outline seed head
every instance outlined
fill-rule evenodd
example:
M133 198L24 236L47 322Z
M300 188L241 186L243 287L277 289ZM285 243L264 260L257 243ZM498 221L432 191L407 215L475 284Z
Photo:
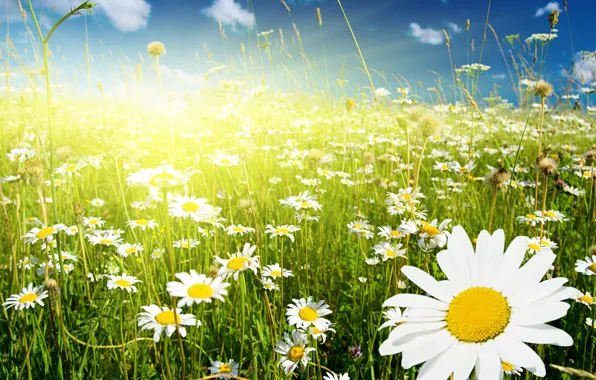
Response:
M542 98L545 98L553 94L554 90L553 91L553 86L549 83L543 80L539 80L536 85L535 90L534 89L535 96L538 96Z
M555 9L553 10L552 10L548 17L551 29L555 28L558 22L559 13L561 13L557 10Z
M428 138L428 137L437 135L440 125L440 121L429 115L425 115L420 118L418 122L418 126L424 138Z
M355 102L352 98L348 98L346 102L346 109L349 114L351 111L355 106Z
M52 279L48 279L44 284L45 287L48 291L49 297L52 302L54 302L59 299L60 295L60 289L56 280Z
M553 159L549 157L547 157L540 159L537 166L537 170L546 176L550 175L556 172L558 166L557 162Z
M496 168L489 172L485 178L485 181L488 186L495 190L501 189L505 187L506 182L510 179L511 175L505 168Z
M471 23L470 24L470 19L467 19L466 22L466 31L468 32L470 31L470 27Z
M158 57L165 54L166 50L165 46L162 42L158 41L150 42L147 46L147 53L151 56Z
M591 164L595 162L596 160L596 150L592 150L594 149L590 150L589 150L583 153L583 156L586 161L587 164Z
M320 150L316 149L312 149L308 151L308 156L311 160L318 161L322 159L324 155L324 152Z
M246 199L242 199L240 200L239 201L239 208L244 209L249 209L251 207L251 203L250 200Z
M368 164L373 164L375 160L375 156L374 153L370 152L365 152L363 158L365 163Z
M587 252L588 256L591 256L596 255L596 245L594 245L589 247Z

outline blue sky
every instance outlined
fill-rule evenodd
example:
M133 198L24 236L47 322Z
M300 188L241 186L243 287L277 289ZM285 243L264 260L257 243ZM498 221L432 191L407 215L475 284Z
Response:
M99 9L87 18L90 50L93 60L93 82L101 81L108 92L122 83L119 61L125 62L127 56L133 64L140 63L139 52L145 59L145 70L150 69L145 51L146 44L156 39L164 42L168 53L161 58L166 86L181 87L188 91L197 90L206 85L203 74L210 68L203 44L213 53L213 61L222 64L232 57L239 58L241 42L250 46L256 51L255 32L273 29L277 32L270 39L275 42L279 40L278 28L283 30L288 51L294 57L285 63L295 74L304 73L304 64L291 40L293 22L299 28L306 54L324 76L322 38L315 11L316 6L321 8L329 79L336 80L344 61L350 90L359 85L368 85L366 78L359 69L353 42L336 0L287 0L291 16L279 0L192 0L97 0ZM388 86L379 75L373 74L375 85L395 92L397 85L389 73L404 76L421 95L427 94L425 88L434 86L436 77L431 71L441 74L445 88L451 84L449 61L441 30L448 31L455 66L478 61L489 0L342 0L370 69L385 73L389 80ZM550 9L561 9L558 37L549 47L545 77L555 83L562 82L561 66L571 67L574 52L596 49L593 36L596 1L569 0L569 22L561 1L535 0L493 0L489 20L501 38L509 34L519 34L522 41L533 33L547 33L549 29L547 17ZM80 69L83 59L85 36L83 16L67 21L53 37L51 47L55 57L52 64L64 82ZM506 68L493 36L489 30L482 62L492 67L481 79L484 96L495 83L505 96L513 97ZM17 0L9 0L9 10L0 5L0 37L6 32L9 20L11 37L28 67L35 67L27 38L23 37L24 25L18 11ZM78 0L32 0L46 28ZM266 83L270 84L283 73L277 48L274 54L274 67L270 67L266 60ZM216 19L220 19L228 37L222 42ZM242 79L238 75L225 71L221 76ZM471 31L467 33L464 26L468 18L471 22ZM472 53L468 45L473 38L476 50ZM509 45L500 41L508 56ZM416 84L419 80L424 85L422 90ZM289 86L278 81L279 86Z

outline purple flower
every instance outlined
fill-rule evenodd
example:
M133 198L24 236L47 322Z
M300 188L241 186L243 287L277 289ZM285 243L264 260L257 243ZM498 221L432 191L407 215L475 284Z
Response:
M363 356L362 349L361 351L361 346L357 345L353 345L355 346L350 347L349 352L350 356L354 359L356 359L362 356Z

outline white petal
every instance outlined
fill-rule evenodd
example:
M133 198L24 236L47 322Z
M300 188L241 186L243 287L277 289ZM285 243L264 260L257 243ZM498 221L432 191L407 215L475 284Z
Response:
M512 309L510 323L521 325L536 325L556 320L564 316L567 312L569 308L568 304L561 302L542 302L525 305Z
M427 296L412 294L399 294L390 298L384 302L383 307L401 307L422 308L429 309L448 310L449 305L445 303Z
M417 285L423 290L428 293L432 296L442 301L446 302L450 302L453 298L453 294L448 287L441 286L434 278L427 273L415 267L409 266L404 266L401 270L404 275Z
M384 341L381 345L379 349L379 353L384 356L389 355L397 354L402 352L413 347L416 347L424 343L429 344L441 333L442 329L440 330L426 331L420 333L409 335L399 340L395 341L388 339Z
M544 376L546 372L544 364L538 355L527 345L505 334L503 334L496 339L495 338L494 344L497 348L499 355L503 360L528 369L529 371L538 376Z
M433 344L424 343L403 352L402 361L402 368L408 369L415 365L416 365L433 358L449 348L456 343L456 338L445 329L437 333L435 338L432 343Z
M472 344L459 342L459 347L458 358L455 367L454 376L454 380L468 380L469 377L477 361L477 344Z
M577 289L570 287L563 287L550 295L540 300L540 302L556 302L565 300L573 298L577 298L578 294L582 294Z
M519 306L525 304L529 304L540 300L554 293L562 287L568 280L565 278L556 278L533 284L521 289L516 292L508 296L507 300L510 306L513 307Z
M510 324L506 330L506 334L510 334L520 341L533 344L548 344L560 346L569 346L573 345L573 339L569 334L562 330L552 326L544 324L536 325L523 326L512 324Z
M439 322L420 323L414 322L407 322L398 326L392 330L387 340L396 341L408 335L416 333L434 330L440 329L446 326L446 321L441 321Z
M470 273L467 258L463 255L459 254L452 250L443 250L437 254L437 261L441 269L449 280L452 282L454 293L456 294L471 286L470 279Z
M511 276L513 276L514 272L519 268L525 256L527 248L528 237L518 236L509 245L498 268L495 268L495 277L494 288L499 290L510 281Z
M476 285L478 276L476 264L476 259L473 245L464 229L460 226L453 227L453 229L448 241L448 246L449 250L461 256L464 260L468 262L470 285Z
M542 279L554 261L556 257L552 252L548 251L537 253L534 257L533 257L521 268L515 273L513 275L510 282L505 285L502 290L503 295L508 296L514 294L518 289L526 287L538 282Z
M425 363L421 368L416 379L419 380L433 380L446 379L454 372L454 368L459 358L458 344L457 343Z
M476 369L476 375L478 379L485 380L497 380L501 377L503 370L499 356L497 352L492 348L492 344L484 344L479 346L478 351L478 359Z

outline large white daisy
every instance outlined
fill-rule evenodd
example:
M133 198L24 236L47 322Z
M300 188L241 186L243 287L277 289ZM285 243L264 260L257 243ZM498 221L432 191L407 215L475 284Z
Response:
M528 237L516 237L504 253L505 238L502 230L496 231L492 236L484 230L479 234L475 253L472 243L463 228L458 226L454 228L448 242L448 248L437 255L437 261L448 280L438 281L420 269L409 266L402 267L403 274L430 295L399 294L387 300L384 306L409 308L404 311L404 323L394 328L379 350L382 355L402 354L402 366L407 369L423 362L417 380L434 380L447 379L452 373L455 380L467 380L474 366L476 375L481 380L502 379L504 371L503 363L516 367L523 367L538 376L545 376L546 372L544 364L540 358L526 343L571 346L573 339L564 331L546 324L564 316L570 307L563 300L574 297L578 291L573 288L563 286L568 280L564 278L556 278L540 282L556 257L551 251L539 252L521 267L527 248Z
M305 329L312 325L320 330L326 330L330 324L329 320L323 317L332 313L325 301L313 302L313 297L309 297L306 299L303 298L299 299L293 299L294 304L289 304L286 313L289 326L296 325L296 327Z
M181 297L177 304L178 307L191 306L195 303L199 304L203 302L211 303L213 298L224 302L223 296L228 295L226 288L231 284L222 282L221 277L212 278L202 274L198 274L195 270L191 270L190 273L176 273L175 276L182 282L168 282L166 288L172 297Z
M230 255L228 259L224 259L216 256L215 260L222 265L219 269L218 274L225 279L233 275L234 279L238 280L239 273L245 270L250 269L256 274L259 267L259 256L252 256L257 247L255 246L251 246L250 243L246 243L243 248L242 252L238 252L234 254Z
M17 310L32 308L37 304L44 307L43 299L48 297L47 291L43 291L43 285L38 286L34 287L32 282L27 287L23 288L19 294L9 296L6 300L2 305L7 309L13 307Z
M181 314L182 310L180 309L173 310L166 307L161 307L153 304L148 306L141 306L144 311L138 314L138 326L142 328L142 330L150 329L154 329L154 341L158 343L164 330L169 338L176 330L177 324L182 337L186 337L186 329L182 326L200 326L201 322L197 320L193 314Z

